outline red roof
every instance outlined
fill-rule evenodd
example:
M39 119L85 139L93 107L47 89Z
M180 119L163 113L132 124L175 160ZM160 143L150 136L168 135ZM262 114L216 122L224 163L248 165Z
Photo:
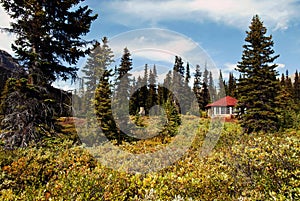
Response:
M238 101L238 100L232 97L228 96L225 97L220 99L212 103L207 105L206 107L219 106L236 106L236 105Z

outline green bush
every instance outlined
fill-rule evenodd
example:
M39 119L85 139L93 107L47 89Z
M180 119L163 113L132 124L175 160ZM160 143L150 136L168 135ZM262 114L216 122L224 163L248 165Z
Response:
M225 123L223 132L214 150L205 158L199 157L199 152L209 125L207 120L201 119L198 134L191 147L183 157L172 165L160 171L146 174L131 174L117 171L104 167L91 156L86 149L79 146L74 146L72 141L48 140L35 147L13 150L1 150L0 157L1 172L0 177L0 200L141 200L300 200L300 132L293 130L275 134L255 133L245 136L238 125L233 123ZM159 141L145 140L146 141L120 145L134 153L138 153L152 150L154 146L158 146Z

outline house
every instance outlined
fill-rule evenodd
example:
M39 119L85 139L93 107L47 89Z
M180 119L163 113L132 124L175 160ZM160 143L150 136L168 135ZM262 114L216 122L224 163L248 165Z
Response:
M235 107L237 104L238 100L232 97L228 96L225 97L220 99L214 102L207 105L206 107L208 111L208 116L211 117L232 117L235 113Z

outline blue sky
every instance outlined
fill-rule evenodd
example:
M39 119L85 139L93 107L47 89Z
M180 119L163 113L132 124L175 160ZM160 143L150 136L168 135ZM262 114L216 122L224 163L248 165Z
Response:
M258 13L268 30L268 35L272 33L274 44L274 49L276 54L280 54L280 58L275 61L279 64L278 71L281 73L287 70L291 73L294 73L296 69L300 70L300 1L296 0L245 0L241 1L235 0L167 0L163 1L155 0L150 1L132 0L113 0L107 1L91 0L87 0L83 3L89 5L94 12L99 14L99 17L92 26L91 31L85 38L99 40L106 35L111 41L112 45L117 57L119 53L126 46L133 51L133 62L137 71L143 64L143 59L151 65L151 61L160 68L169 67L174 60L169 55L177 54L188 59L193 65L200 64L202 67L204 62L208 63L208 68L215 67L222 70L225 78L229 72L233 72L236 64L241 58L245 36L253 16ZM4 33L0 33L0 48L12 53L10 49L10 43L14 38ZM0 9L0 27L4 27L8 25L9 19L2 9ZM194 58L190 55L194 52ZM217 74L217 69L213 71Z

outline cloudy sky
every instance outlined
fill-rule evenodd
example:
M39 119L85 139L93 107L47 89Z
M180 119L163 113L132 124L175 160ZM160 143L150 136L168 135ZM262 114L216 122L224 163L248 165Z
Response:
M91 32L86 37L90 39L100 39L106 35L109 39L117 58L121 53L123 48L127 47L132 52L134 67L138 70L144 63L155 64L161 69L168 68L174 61L174 55L180 55L194 67L197 63L201 66L205 65L209 68L215 68L222 69L224 75L233 70L236 63L240 60L246 31L253 16L258 13L268 30L268 34L272 34L275 45L274 46L275 52L281 56L276 61L279 65L279 73L284 72L288 69L293 74L296 69L300 70L300 1L296 0L245 0L241 1L235 0L163 0L142 1L138 0L112 0L108 1L86 0L84 4L89 5L99 17L92 26ZM9 46L14 37L0 32L0 48L12 53ZM0 11L0 27L8 26L10 19L1 8Z

